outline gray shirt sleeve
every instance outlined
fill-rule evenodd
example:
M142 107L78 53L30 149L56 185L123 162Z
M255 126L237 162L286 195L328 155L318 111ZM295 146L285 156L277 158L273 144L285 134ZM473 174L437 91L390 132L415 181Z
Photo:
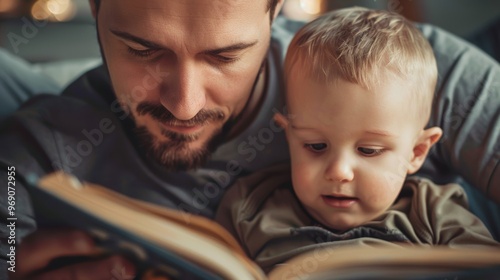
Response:
M418 25L432 46L437 60L439 77L436 89L436 96L429 126L440 126L443 130L443 137L429 155L429 161L433 162L434 166L427 169L431 178L436 179L448 172L461 176L484 193L491 199L500 203L500 170L499 166L500 154L500 65L493 59L472 45L438 28L427 25Z
M33 66L20 58L0 48L0 94L1 98L0 107L0 119L6 117L16 110L23 102L38 93L57 93L62 89L57 84L48 77L39 72L33 70Z

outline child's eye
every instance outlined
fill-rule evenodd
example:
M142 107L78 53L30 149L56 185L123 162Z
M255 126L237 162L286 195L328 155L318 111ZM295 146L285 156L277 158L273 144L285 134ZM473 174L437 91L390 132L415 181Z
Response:
M304 144L304 147L309 150L313 152L320 152L327 148L327 144L323 143L314 143L312 144Z
M376 156L381 154L386 150L382 149L376 149L370 148L358 147L357 149L362 155L370 157Z

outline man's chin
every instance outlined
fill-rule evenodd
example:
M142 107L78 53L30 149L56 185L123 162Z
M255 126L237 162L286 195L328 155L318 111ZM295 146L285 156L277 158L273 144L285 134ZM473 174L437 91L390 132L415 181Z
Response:
M216 132L215 135L205 140L197 137L187 137L170 139L164 136L158 137L152 135L146 128L142 127L143 128L137 128L137 136L143 150L147 155L150 158L156 161L156 162L167 170L172 171L182 171L199 168L201 166L207 161L211 154L220 143L219 139L223 139L219 132Z
M156 152L153 151L150 155L156 162L166 169L170 171L184 171L198 168L204 164L209 157L211 153L208 149L204 148L200 148L196 149L183 147L184 148L177 148L173 149L169 148L163 148L169 144L161 143L157 149L156 147Z

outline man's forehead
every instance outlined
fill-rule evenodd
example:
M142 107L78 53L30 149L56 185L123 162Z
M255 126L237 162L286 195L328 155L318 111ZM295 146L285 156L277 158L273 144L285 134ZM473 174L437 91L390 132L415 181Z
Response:
M131 12L137 11L136 13L146 10L156 10L161 11L166 16L177 16L199 18L207 17L208 14L212 13L217 14L223 17L232 13L245 10L245 11L250 12L253 10L257 10L264 14L267 12L267 4L268 0L188 0L176 1L154 0L143 0L139 1L135 0L101 0L101 2L107 2L115 8L126 7L131 9Z
M110 1L107 7L105 17L110 19L114 29L122 29L117 26L123 27L129 30L122 30L129 32L132 28L142 32L147 29L150 33L159 32L186 32L203 30L200 35L212 33L243 33L247 30L257 27L266 26L266 19L267 13L265 7L266 0L262 0L262 5L258 5L254 2L247 0L234 1L228 0L211 1L203 0L184 0L180 1L148 0L139 1L133 0L105 0ZM111 5L111 1L117 2L117 5Z
M110 6L100 8L106 14L101 14L100 19L107 22L106 26L110 30L127 33L173 50L185 49L189 52L195 53L212 49L217 49L237 44L248 44L257 41L261 36L270 31L264 29L270 29L269 18L266 12L266 0L262 0L262 7L256 8L255 2L245 0L237 1L217 1L195 0L180 1L148 0L141 1L131 0L105 0L107 1L120 1L116 8Z

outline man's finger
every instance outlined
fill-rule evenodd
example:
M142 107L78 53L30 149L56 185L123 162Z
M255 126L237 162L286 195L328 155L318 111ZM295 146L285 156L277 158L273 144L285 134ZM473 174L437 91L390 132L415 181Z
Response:
M45 272L40 275L34 275L28 279L39 280L86 280L90 279L95 280L132 280L135 276L135 268L132 263L131 263L121 256L111 256L107 258L98 260L75 264L57 269L57 270Z
M69 229L41 229L24 239L18 249L18 276L23 276L47 266L53 259L64 256L77 255L89 255L96 254L98 250L94 245L93 241L88 235L81 231Z

